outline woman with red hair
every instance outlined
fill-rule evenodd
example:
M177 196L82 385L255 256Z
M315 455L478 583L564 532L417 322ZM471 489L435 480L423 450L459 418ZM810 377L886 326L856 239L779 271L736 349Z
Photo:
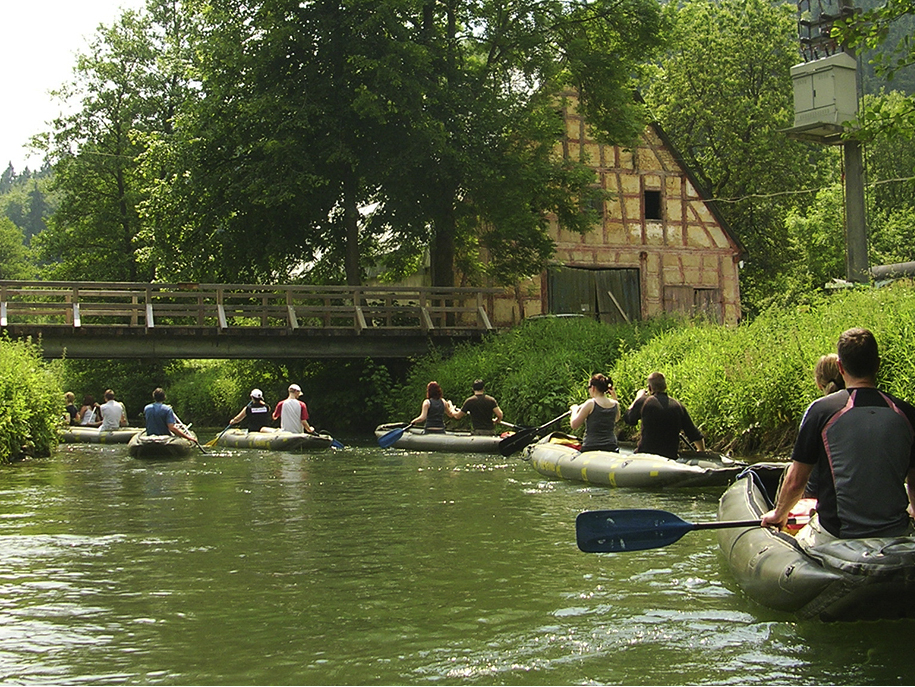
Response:
M435 432L445 432L445 427L444 421L446 413L450 418L456 416L457 410L451 401L442 398L443 394L441 387L437 381L430 381L426 388L426 398L422 403L420 415L413 419L410 424L415 425L423 422L426 433Z

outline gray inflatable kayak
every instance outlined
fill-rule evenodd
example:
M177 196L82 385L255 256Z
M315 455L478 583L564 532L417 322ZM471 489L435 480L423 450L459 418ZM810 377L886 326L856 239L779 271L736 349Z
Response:
M474 434L467 432L454 432L450 431L426 433L422 428L413 427L405 429L403 435L391 446L395 448L424 451L497 453L502 437L496 435ZM375 436L379 439L392 430L403 428L402 424L382 424L375 429Z
M718 544L736 581L747 596L765 607L796 614L799 618L816 618L827 621L844 620L888 619L915 616L915 537L842 539L804 551L796 543L792 535L767 528L756 527L744 529L718 529ZM758 518L772 507L767 495L751 474L739 478L720 499L718 515L721 521L738 521Z
M683 453L678 461L651 454L627 452L625 448L619 453L600 451L581 452L567 443L574 437L557 432L543 438L538 442L525 448L522 457L544 476L610 487L631 488L704 487L725 486L731 482L749 465L715 453ZM784 462L759 464L759 470L776 484L785 467Z

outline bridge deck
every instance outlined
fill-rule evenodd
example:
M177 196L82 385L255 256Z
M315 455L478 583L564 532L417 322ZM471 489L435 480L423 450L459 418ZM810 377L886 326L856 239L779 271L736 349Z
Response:
M234 358L345 357L409 357L427 352L431 343L448 346L460 340L476 339L493 329L486 305L498 289L408 287L280 286L74 282L42 282L0 281L0 327L12 337L39 337L45 357L104 358L167 358L171 357Z

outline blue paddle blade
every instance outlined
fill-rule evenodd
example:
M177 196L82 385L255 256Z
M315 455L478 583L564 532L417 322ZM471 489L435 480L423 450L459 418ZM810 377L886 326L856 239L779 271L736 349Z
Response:
M407 427L405 426L392 430L378 438L378 443L381 448L385 448L389 447L398 441L403 435Z
M341 442L335 439L333 439L331 445L332 448L337 449L341 449L345 448L345 445Z
M631 509L629 510L608 510L588 511L580 513L576 520L576 528L577 542L579 549L585 552L623 552L659 548L677 541L694 528L694 524L685 521L673 514L665 511Z

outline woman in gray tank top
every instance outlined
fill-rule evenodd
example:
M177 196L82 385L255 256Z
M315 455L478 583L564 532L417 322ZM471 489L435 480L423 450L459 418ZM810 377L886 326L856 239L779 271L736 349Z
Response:
M615 430L615 425L619 418L620 412L612 380L599 373L592 376L588 385L589 399L579 405L572 405L570 423L573 430L585 425L585 434L581 452L598 450L614 452L619 450Z

